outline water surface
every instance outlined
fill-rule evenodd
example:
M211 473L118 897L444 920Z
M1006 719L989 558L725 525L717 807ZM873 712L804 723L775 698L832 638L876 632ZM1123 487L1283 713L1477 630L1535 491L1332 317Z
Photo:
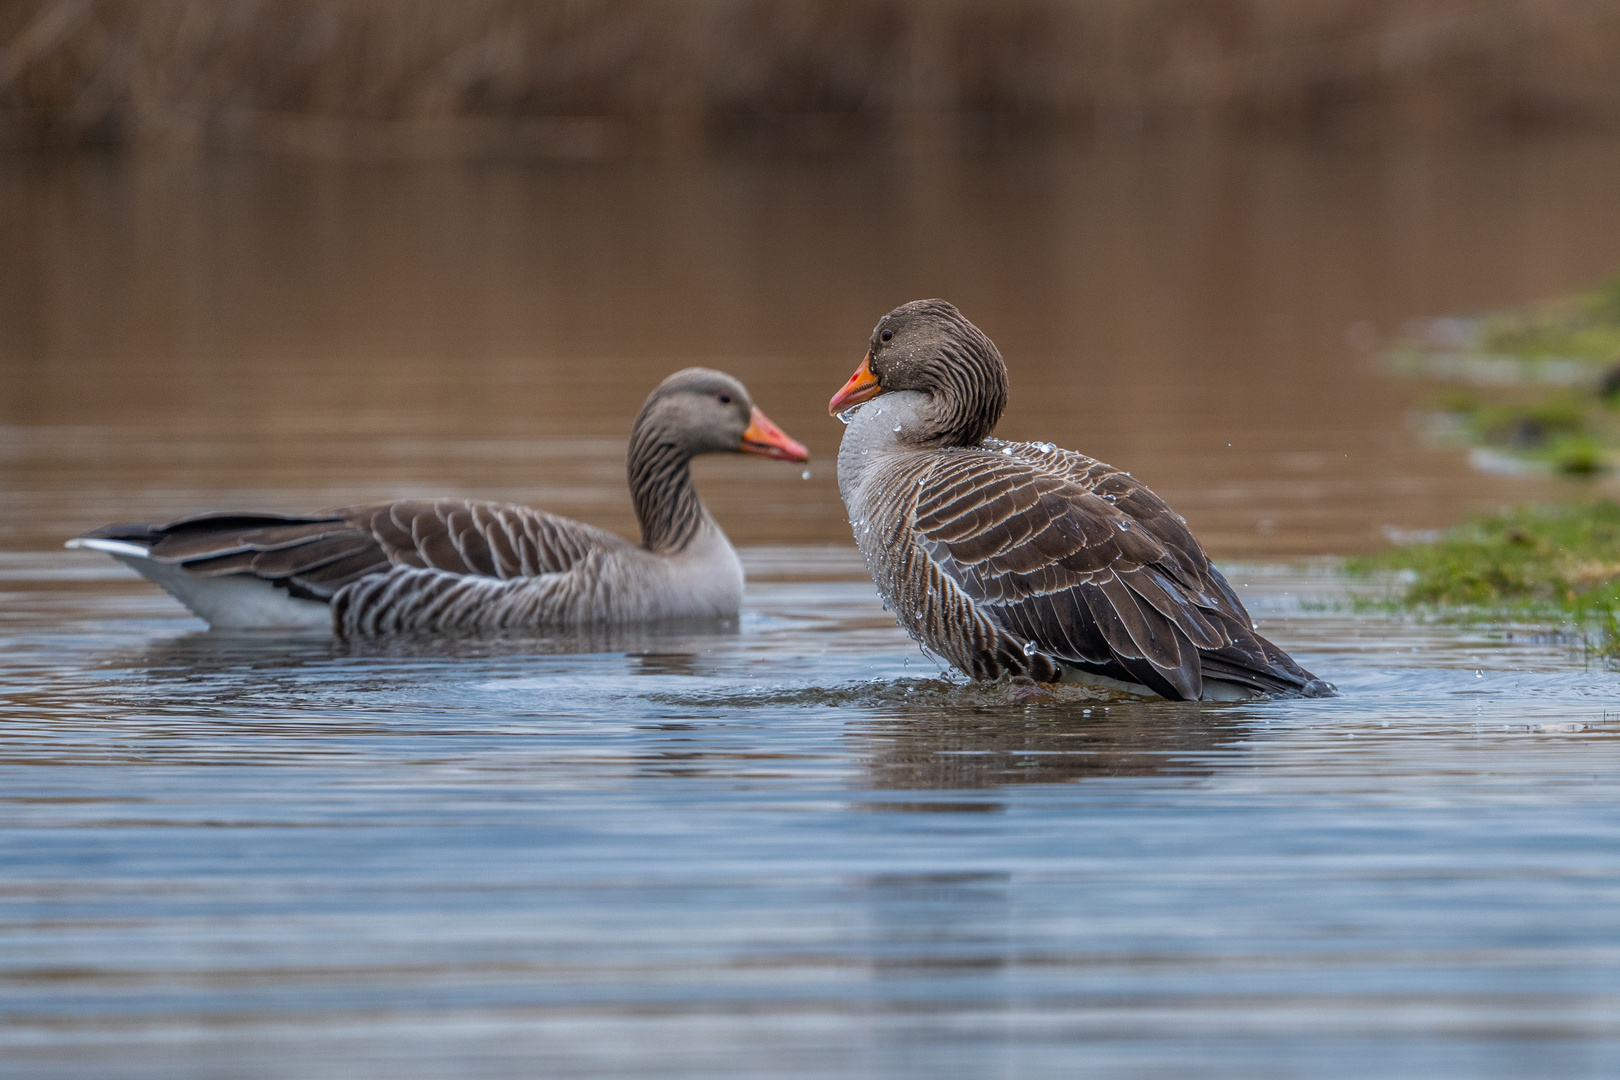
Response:
M574 168L311 166L292 162L10 159L2 165L0 350L0 1073L44 1077L852 1076L1597 1077L1620 1073L1620 677L1545 627L1486 628L1349 612L1331 570L1299 558L1356 550L1496 501L1559 493L1544 481L1479 476L1408 430L1408 399L1367 367L1345 330L1560 292L1596 277L1620 254L1620 207L1609 196L1620 146L1575 141L1443 147L1170 146L973 160L632 163ZM823 404L857 362L872 321L894 303L929 293L953 297L1003 345L1015 377L1006 435L1051 438L1129 467L1172 500L1225 563L1268 634L1345 692L1333 700L1198 706L968 685L933 666L882 611L850 545L829 464L838 433ZM629 531L622 438L645 390L674 367L702 361L737 371L776 419L818 454L811 471L753 459L703 462L702 492L745 552L750 592L738 624L578 637L370 643L210 633L165 596L104 558L59 550L61 538L97 524L231 506L306 509L395 496L448 494L517 499Z

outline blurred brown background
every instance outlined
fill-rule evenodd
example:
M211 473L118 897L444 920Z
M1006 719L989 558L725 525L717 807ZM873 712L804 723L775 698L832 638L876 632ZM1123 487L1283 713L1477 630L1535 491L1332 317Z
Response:
M742 138L818 146L859 134L932 129L928 117L948 117L950 134L971 138L1016 129L1115 133L1186 127L1307 131L1368 125L1457 130L1538 125L1620 126L1620 5L1602 0L684 0L8 0L0 6L0 137L11 145L160 144L243 145L308 153L419 155L514 153L569 157Z
M1133 470L1173 502L1219 557L1265 559L1376 548L1396 529L1434 528L1503 502L1560 495L1546 480L1480 475L1460 451L1427 446L1408 418L1414 392L1383 377L1373 348L1411 319L1515 304L1588 286L1620 265L1620 4L1556 0L1407 3L1334 0L1164 0L521 2L486 0L0 0L0 548L42 548L111 519L162 519L227 506L306 510L397 496L465 495L522 501L634 533L623 481L623 441L643 395L670 371L694 363L731 369L816 457L811 473L748 459L700 462L704 495L739 544L849 542L831 461L841 430L824 412L882 312L923 295L949 297L999 342L1013 372L1006 436L1054 440Z

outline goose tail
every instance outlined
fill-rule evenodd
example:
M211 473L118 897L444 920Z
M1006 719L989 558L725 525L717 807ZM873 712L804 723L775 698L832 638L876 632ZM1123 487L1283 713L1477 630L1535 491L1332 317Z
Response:
M113 557L165 590L217 630L316 631L331 632L332 622L330 605L321 601L291 597L285 588L278 588L274 582L248 575L207 576L189 571L181 564L153 559L151 549L164 535L160 528L141 522L109 525L66 541L65 548L98 551Z

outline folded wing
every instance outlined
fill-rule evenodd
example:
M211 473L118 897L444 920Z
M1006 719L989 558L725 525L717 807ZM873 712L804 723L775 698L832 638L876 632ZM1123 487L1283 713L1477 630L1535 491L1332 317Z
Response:
M1249 614L1179 518L1151 491L1128 476L1081 455L1024 444L1009 444L1010 453L974 450L931 456L930 470L918 486L914 520L916 543L933 563L1000 626L1028 643L1026 647L1083 670L1143 685L1168 698L1198 699L1206 676L1237 683L1258 691L1298 693L1313 677L1255 632Z
M330 602L338 592L361 579L400 566L506 580L567 572L590 552L627 546L621 538L578 522L522 507L464 500L396 501L308 516L230 513L202 515L163 525L114 525L86 534L85 539L116 540L147 548L147 557L204 577L244 575L275 583L297 598Z

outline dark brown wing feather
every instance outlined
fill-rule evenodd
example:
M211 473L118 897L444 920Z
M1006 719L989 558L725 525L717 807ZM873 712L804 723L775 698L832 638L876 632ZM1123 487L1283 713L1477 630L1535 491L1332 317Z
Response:
M303 517L272 514L232 513L203 515L157 526L141 524L111 525L85 536L145 544L154 560L181 564L189 571L207 576L250 575L277 583L297 597L328 601L347 585L397 564L501 579L564 572L591 551L627 546L621 538L586 525L523 507L461 500L392 502Z
M974 449L938 455L918 495L915 527L923 549L939 567L1002 626L1058 660L1095 673L1141 684L1169 698L1198 699L1206 675L1270 692L1299 693L1315 681L1311 675L1255 632L1247 612L1178 516L1143 484L1090 458L1028 444L1007 444L1013 453Z
M299 518L265 514L210 515L182 520L156 529L158 536L150 546L151 559L180 564L192 572L208 576L247 575L271 581L287 589L295 597L327 601L348 583L388 568L388 560L373 538L336 513Z
M374 537L393 563L504 579L567 571L589 552L630 546L615 535L569 519L514 505L456 500L394 502L345 511L348 520Z

